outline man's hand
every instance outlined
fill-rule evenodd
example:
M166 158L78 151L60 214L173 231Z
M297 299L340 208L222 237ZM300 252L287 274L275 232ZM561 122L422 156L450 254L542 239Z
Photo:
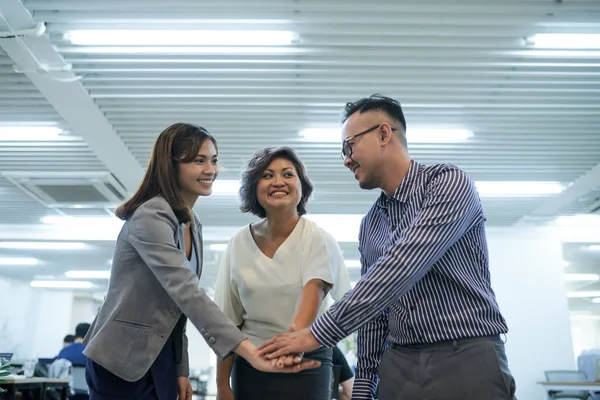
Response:
M226 386L228 387L218 387L217 390L217 400L235 400L234 394L231 388L232 387Z
M298 356L290 358L296 363L294 365L278 367L275 362L268 360L259 354L258 349L247 339L239 344L234 350L235 353L244 358L256 369L264 372L285 373L294 373L309 369L317 368L322 364L318 361L305 359L303 360Z
M322 364L318 361L306 359L303 360L298 363L294 363L295 359L292 357L292 365L279 365L272 361L268 360L261 356L260 357L257 352L255 357L251 357L248 361L254 368L264 372L277 373L296 373L307 369L311 369L319 367Z
M185 376L181 376L177 378L178 390L178 400L192 400L192 396L193 390L189 378Z
M259 355L271 360L284 356L292 354L304 353L318 349L320 344L307 327L299 331L295 332L281 334L269 340L260 346L259 347Z

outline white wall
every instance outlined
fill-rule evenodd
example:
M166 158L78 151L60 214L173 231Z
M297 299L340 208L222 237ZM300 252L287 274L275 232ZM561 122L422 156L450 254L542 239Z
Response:
M98 312L101 302L88 295L74 294L71 316L70 323L71 329L71 333L74 334L75 327L80 323L89 323L91 324Z
M54 291L32 288L26 283L0 277L0 352L14 352L14 359L26 359L34 357L53 357L60 351L64 336L71 330L72 292Z
M573 340L573 344L575 359L585 350L596 349L600 348L600 321L596 315L588 315L579 313L581 314L571 314L571 329Z
M37 301L37 318L33 320L37 322L34 334L33 349L35 357L52 357L56 356L62 347L64 336L73 331L71 324L71 316L73 300L73 293L66 291L60 291L32 289L34 296Z
M488 239L493 287L496 293L500 308L509 326L506 347L509 365L517 384L517 398L525 400L544 399L544 390L536 385L537 381L545 380L543 372L550 369L577 369L574 360L564 279L564 268L562 264L562 244L559 236L549 229L488 229Z

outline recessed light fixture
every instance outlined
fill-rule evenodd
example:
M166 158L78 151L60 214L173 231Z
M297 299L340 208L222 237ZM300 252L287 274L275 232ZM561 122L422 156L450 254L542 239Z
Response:
M109 270L94 271L90 270L70 270L65 273L66 278L83 279L109 279L111 274Z
M600 280L600 276L597 274L585 274L571 273L567 273L569 274L565 274L565 280L568 281L596 281Z
M567 292L566 296L569 298L585 298L600 297L600 291L575 291L573 292Z
M64 39L76 45L125 46L282 46L291 45L297 38L297 34L291 31L269 30L160 30L73 30L64 34Z
M41 218L41 221L45 224L88 224L92 225L97 224L123 224L123 221L114 216L98 217L85 217L63 216L46 216Z
M237 196L239 193L240 185L240 181L236 180L221 180L217 179L213 182L212 189L212 194L216 196Z
M37 265L39 262L39 260L35 258L19 257L0 257L0 265L14 266L21 265Z
M408 143L455 143L465 141L474 135L470 130L455 128L409 128L406 135ZM304 140L313 142L334 143L341 143L342 139L341 128L307 128L300 131L299 134Z
M475 184L478 191L481 197L519 197L536 196L555 195L561 193L565 187L558 182L544 181L476 181Z
M560 216L554 220L554 224L560 226L600 226L600 215L592 214L580 214L576 215Z
M93 287L92 283L88 281L68 281L46 280L35 280L30 283L31 287L42 288L70 289L88 289Z
M38 242L0 242L0 248L11 249L23 249L46 250L72 250L83 249L86 247L85 243L77 242L59 242L42 241Z
M0 141L52 141L58 139L63 130L57 127L51 126L0 126Z
M214 243L216 244L211 244L209 245L209 249L212 251L225 251L227 248L228 244L226 243Z
M534 48L551 49L600 49L600 34L566 34L562 33L558 34L553 34L537 34L529 38L528 41L532 44Z

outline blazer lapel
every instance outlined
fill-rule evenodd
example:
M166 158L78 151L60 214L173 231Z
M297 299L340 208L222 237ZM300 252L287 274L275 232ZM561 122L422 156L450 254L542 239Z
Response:
M202 225L198 221L198 219L194 212L193 234L194 250L196 253L197 262L196 271L199 278L202 272L203 258L203 253Z

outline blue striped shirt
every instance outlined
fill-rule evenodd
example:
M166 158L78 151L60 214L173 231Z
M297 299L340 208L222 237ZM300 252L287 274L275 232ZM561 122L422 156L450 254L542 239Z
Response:
M353 290L349 292L311 326L311 332L322 345L331 346L358 329L358 362L352 399L372 399L378 383L377 369L388 343L404 344L431 343L447 340L507 333L507 325L499 310L491 285L482 206L473 182L465 172L450 164L425 166L412 160L408 173L393 195L388 198L383 192L362 221L359 234L359 246L362 268L362 277Z

